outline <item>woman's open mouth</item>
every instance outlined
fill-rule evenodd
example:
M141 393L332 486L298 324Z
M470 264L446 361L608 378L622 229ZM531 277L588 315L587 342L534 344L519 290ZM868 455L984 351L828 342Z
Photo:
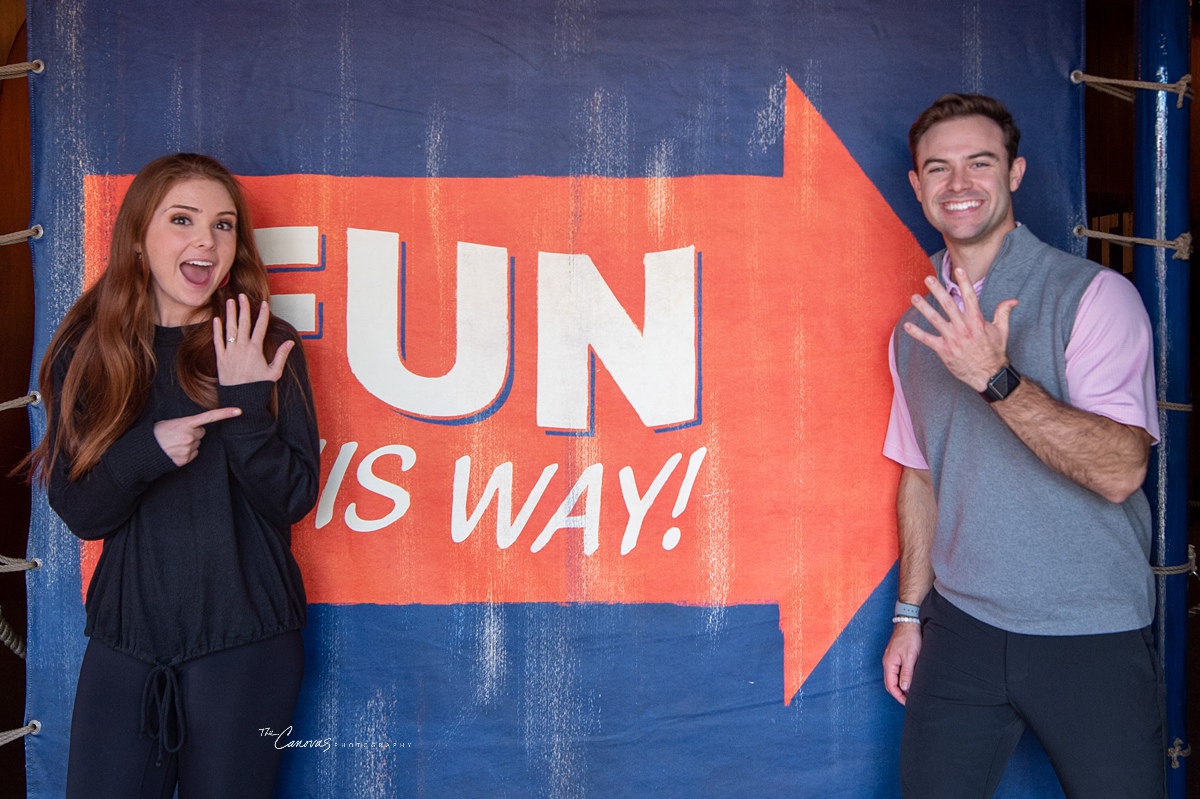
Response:
M202 287L207 285L211 277L215 265L212 261L194 260L184 261L180 266L180 270L185 279L188 283L198 287Z

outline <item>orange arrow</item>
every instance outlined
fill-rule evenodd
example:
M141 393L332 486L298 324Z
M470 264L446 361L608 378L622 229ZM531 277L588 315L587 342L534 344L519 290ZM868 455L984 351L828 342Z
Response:
M313 515L294 530L294 548L312 602L407 604L494 602L678 603L712 607L714 630L722 623L721 607L739 604L778 604L784 641L785 701L791 698L896 559L894 499L898 468L880 455L891 394L886 361L887 335L929 266L920 246L792 80L787 81L783 176L706 175L669 178L540 177L490 178L349 178L302 174L245 178L258 227L316 225L325 237L326 270L273 275L273 292L316 294L324 309L323 337L307 343L321 428L327 516L320 526ZM668 433L647 429L600 358L594 383L594 429L589 437L552 436L537 425L538 253L586 253L633 322L643 324L646 253L695 247L699 268L700 422ZM449 372L456 359L455 285L459 242L503 248L512 259L512 388L497 412L473 424L450 426L413 421L368 391L349 368L346 350L347 230L396 232L405 247L405 367L432 378ZM94 279L128 177L96 177L85 183L87 274ZM455 474L465 455L471 459L459 510L464 518L475 510L498 466L511 474L510 517L498 525L495 494L466 538L452 537ZM345 521L351 502L357 519L381 520L402 509L398 497L409 503L393 521L372 532L355 532ZM590 552L581 526L547 527L557 513L569 525L599 520ZM621 554L634 511L645 513L633 546ZM651 499L649 488L676 454L680 456ZM362 479L365 473L394 488L382 493ZM97 551L88 547L84 560L85 586ZM511 521L529 501L527 519L515 532ZM409 447L411 464L396 454Z

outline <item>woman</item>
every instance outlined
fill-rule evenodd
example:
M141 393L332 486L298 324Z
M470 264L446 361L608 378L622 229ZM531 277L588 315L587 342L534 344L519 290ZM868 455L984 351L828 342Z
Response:
M319 444L309 383L296 332L268 312L268 283L239 185L225 168L205 155L181 154L157 159L141 170L130 186L117 217L106 271L67 314L42 363L38 382L47 402L48 435L30 456L30 465L48 490L50 504L77 537L105 541L86 599L88 644L78 682L71 734L67 797L169 797L178 781L179 797L270 797L282 754L261 729L285 730L294 708L303 672L302 628L307 607L300 573L290 551L290 527L310 511L317 497Z

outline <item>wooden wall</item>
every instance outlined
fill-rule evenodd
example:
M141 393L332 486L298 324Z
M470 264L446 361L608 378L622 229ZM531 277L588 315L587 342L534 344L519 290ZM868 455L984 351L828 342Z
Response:
M33 334L33 289L30 249L24 244L0 247L0 402L24 395L28 386ZM28 80L22 78L0 81L0 234L29 228L31 196L29 103ZM23 482L6 475L30 448L27 412L23 410L0 411L0 496L0 555L25 556L29 516L29 489ZM25 681L24 662L5 647L0 647L0 731L24 725ZM0 52L9 64L26 61L25 10L24 0L0 0ZM0 613L24 638L26 601L24 573L0 573ZM25 797L25 782L23 741L0 747L0 797Z

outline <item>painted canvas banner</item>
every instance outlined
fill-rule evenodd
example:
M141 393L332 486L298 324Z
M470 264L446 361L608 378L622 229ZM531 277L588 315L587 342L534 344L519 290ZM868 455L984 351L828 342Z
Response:
M880 663L895 595L895 466L880 455L891 396L885 341L939 244L908 187L907 125L944 91L984 91L1005 100L1022 126L1029 173L1017 199L1017 217L1050 243L1079 252L1068 231L1082 219L1081 90L1066 77L1081 62L1082 4L917 2L696 3L524 0L515 3L233 2L49 2L29 8L30 54L48 67L32 80L36 221L47 233L34 246L40 351L79 292L103 270L112 223L134 172L157 155L185 150L213 154L244 180L272 287L272 308L301 331L313 377L322 441L321 499L292 537L310 601L305 686L293 727L261 733L287 749L280 797L896 796L900 708L883 690ZM30 578L29 715L44 725L28 742L30 796L62 794L75 675L84 645L82 599L100 544L83 546L37 499L29 551L47 564ZM1003 782L1001 796L1062 796L1044 757L1033 742L1022 746Z

